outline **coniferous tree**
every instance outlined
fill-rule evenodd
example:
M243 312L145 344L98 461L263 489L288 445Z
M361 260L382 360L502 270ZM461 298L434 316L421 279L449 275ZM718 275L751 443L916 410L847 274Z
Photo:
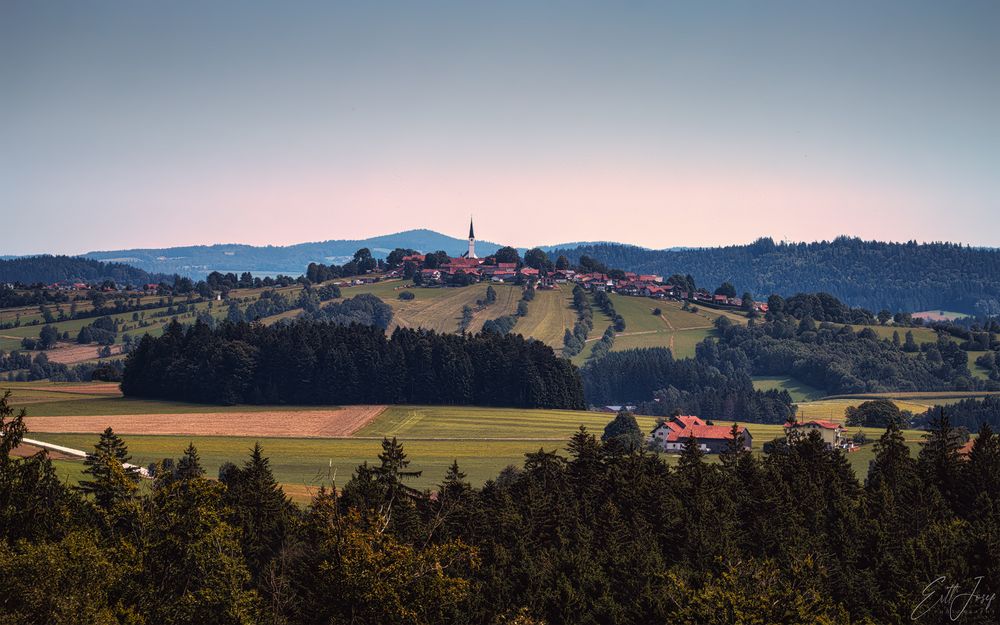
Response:
M204 476L205 472L200 462L200 457L193 443L189 443L188 447L186 448L182 457L177 461L176 477L182 480L195 478Z
M241 467L229 471L224 477L223 482L226 486L225 499L231 511L229 519L233 526L241 530L241 545L250 573L255 581L259 581L282 548L294 522L294 512L291 503L273 476L268 458L264 456L262 446L256 442L249 458Z
M935 488L950 506L958 504L960 495L961 467L958 452L963 443L957 431L951 427L950 420L943 407L932 421L930 431L925 435L918 458L918 465L922 478L926 484Z
M109 426L101 434L94 452L84 459L84 474L91 476L90 480L81 480L78 488L82 493L94 496L96 505L105 510L110 510L115 503L123 501L130 496L140 478L138 467L127 465L131 459L125 442Z

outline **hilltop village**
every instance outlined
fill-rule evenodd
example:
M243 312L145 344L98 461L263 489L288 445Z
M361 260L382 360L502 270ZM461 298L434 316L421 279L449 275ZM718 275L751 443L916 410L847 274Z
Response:
M660 274L642 274L609 268L594 260L584 256L575 268L564 255L552 260L539 247L528 250L522 258L517 250L511 247L504 247L481 259L477 254L474 226L470 221L467 251L458 257L452 257L443 252L423 253L412 250L393 250L384 262L371 259L365 273L339 285L362 284L392 278L412 280L414 285L427 288L442 287L461 287L480 282L509 283L532 286L538 289L558 289L562 285L578 285L589 291L662 299L686 300L710 307L737 308L767 313L768 303L754 300L747 294L740 298L731 284L723 284L713 292L696 287L691 276L675 275L666 280ZM306 277L322 278L327 266L310 264ZM369 250L360 250L353 261L363 267L370 256Z

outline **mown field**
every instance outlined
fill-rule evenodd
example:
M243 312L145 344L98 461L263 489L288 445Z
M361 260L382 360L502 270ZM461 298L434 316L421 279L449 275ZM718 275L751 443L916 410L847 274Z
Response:
M765 391L776 389L788 391L794 402L803 402L821 398L824 394L822 390L800 382L790 377L776 376L754 376L752 381L755 389Z
M564 451L568 439L582 424L597 435L614 415L598 412L426 406L391 406L349 438L310 438L172 435L123 435L137 464L147 464L168 457L177 457L190 441L197 446L208 471L214 476L224 462L241 462L256 441L261 443L270 459L277 478L298 500L305 500L321 484L343 484L361 462L377 462L381 437L396 437L403 442L415 469L424 472L412 484L419 488L434 488L452 461L456 459L474 484L481 485L508 465L520 466L525 454L539 449ZM221 407L167 402L123 399L104 386L33 383L2 385L14 388L14 405L26 407L32 416L144 414L188 414L260 411L265 413L276 408L256 406ZM842 419L845 407L863 402L864 398L810 401L800 404L800 414L806 418ZM31 438L89 451L97 439L97 432L89 434L28 434ZM782 435L782 426L749 424L756 451L761 451L763 444ZM863 476L872 457L870 445L847 456L856 472ZM56 463L62 477L73 483L80 478L81 462L62 459ZM901 408L912 409L926 405L929 399L896 400ZM906 431L907 443L916 450L922 433ZM654 427L654 417L639 417L640 428L648 432ZM297 410L314 410L318 407L280 407L293 420ZM868 438L876 439L880 432L867 430ZM677 457L664 455L664 460L673 464Z
M613 351L652 347L669 347L677 358L693 357L697 344L712 334L715 320L722 315L737 323L747 323L741 311L697 307L697 312L684 311L680 302L611 294L617 313L625 317L626 329L616 335ZM484 299L488 284L482 283L462 288L413 288L408 281L393 279L377 283L342 287L343 298L369 292L379 297L393 308L394 318L389 330L399 326L428 328L440 332L458 332L464 305L477 310L477 301ZM575 325L576 315L572 307L572 285L560 285L559 289L537 291L534 301L529 303L527 316L519 320L513 331L539 340L559 351L562 347L563 333ZM189 312L166 316L167 305L139 312L139 317L152 325L140 328L130 312L110 316L124 325L117 341L126 332L137 338L146 332L157 337L172 317L190 324L199 312L208 311L220 321L227 315L228 302L188 304ZM495 304L476 311L468 331L479 332L487 320L515 313L521 292L520 287L507 284L493 284L498 296ZM889 339L898 331L901 341L909 330L918 344L937 342L937 334L929 328L903 328L875 325L869 327L881 337ZM0 350L11 351L21 348L21 338L38 336L43 324L0 330ZM595 307L593 330L583 351L572 359L579 367L586 362L594 346L611 320ZM94 344L92 354L85 349L49 352L54 361L71 363L97 361L97 348ZM0 310L0 320L10 321L19 314L22 324L41 319L37 306ZM92 318L52 323L61 332L68 332L73 340L82 326L94 322ZM256 300L265 289L236 289L229 296L245 306ZM988 371L974 364L976 358L985 352L969 352L969 369L977 378L987 379ZM298 296L301 286L294 285L275 289L293 302ZM261 320L267 324L297 316L301 310L295 309ZM167 302L159 296L143 296L143 303ZM399 294L405 290L415 295L413 300L399 300ZM50 307L55 315L60 309L69 312L69 303ZM78 310L88 310L91 302L83 300L76 303ZM182 298L175 298L175 305L186 303ZM661 315L652 314L659 307ZM865 326L853 326L856 331Z

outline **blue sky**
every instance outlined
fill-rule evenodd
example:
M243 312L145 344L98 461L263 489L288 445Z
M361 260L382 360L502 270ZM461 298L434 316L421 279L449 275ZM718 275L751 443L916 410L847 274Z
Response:
M949 240L1000 247L1000 120L1000 3L994 2L487 3L19 2L0 3L0 207L6 232L0 254L63 252L220 242L273 243L359 237L423 226L461 237L471 212L482 238L520 245L611 239L657 247L745 242L762 235L811 241L846 234L890 240Z

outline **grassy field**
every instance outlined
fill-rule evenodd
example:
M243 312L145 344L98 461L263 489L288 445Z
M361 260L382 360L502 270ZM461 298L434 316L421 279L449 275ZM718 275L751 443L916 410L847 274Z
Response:
M976 359L989 352L983 351L968 351L968 366L973 376L983 380L989 380L989 370L986 369L975 364Z
M753 376L753 385L755 389L765 391L775 389L788 391L794 402L803 402L818 399L824 395L823 391L816 388L800 382L790 377L774 376Z
M657 300L613 294L610 297L615 307L615 311L625 319L627 329L617 334L612 351L657 347L669 347L676 358L694 357L696 345L713 334L715 321L722 315L737 323L747 323L747 318L738 312L703 309L693 312L682 310L682 303L671 300ZM591 338L598 339L609 321L601 311L595 309L595 326ZM572 360L579 365L584 363L591 348L589 347ZM658 308L662 311L660 315L651 314Z
M695 313L683 310L680 302L610 294L615 310L626 319L626 330L617 335L613 351L652 347L669 347L677 358L693 357L697 344L712 334L715 320L723 316L736 323L746 323L747 319L740 311L699 307ZM394 318L389 331L398 326L427 328L442 332L458 331L462 308L467 305L476 308L477 300L484 299L488 284L482 283L463 288L413 288L407 280L391 279L377 283L342 287L342 296L348 298L366 292L379 297L393 308ZM527 316L519 320L514 332L538 339L560 351L565 330L572 328L576 320L575 312L571 307L571 285L561 285L561 289L540 291L529 305ZM520 287L506 284L494 284L498 297L496 303L475 313L468 331L479 332L487 320L514 313L521 293ZM137 337L145 333L159 336L171 318L157 315L165 313L167 306L139 312L150 325L142 328L132 318L132 313L109 315L126 326L118 340L125 331ZM890 339L897 331L903 341L907 332L912 332L918 344L937 342L937 334L929 328L914 328L874 325L869 327L881 337ZM0 350L19 350L22 337L38 337L42 324L0 330ZM209 310L216 319L226 318L228 306L225 302L203 302L199 304L188 304L190 311L176 316L181 322L191 323L199 312ZM592 341L573 361L577 366L585 363L595 342L610 322L600 310L595 310L595 325L590 337ZM23 323L40 317L37 307L23 308L0 310L0 319L10 321L19 313ZM244 306L258 298L265 289L238 289L230 292L230 296ZM93 318L52 323L61 332L68 332L72 337ZM984 352L969 352L971 373L981 379L988 379L988 371L975 365L973 360ZM294 309L262 320L267 324L297 316L301 311ZM301 289L300 285L274 289L294 301ZM414 299L405 301L397 298L404 288L415 295ZM167 300L158 296L144 296L143 303L154 303ZM77 302L78 309L85 310L91 307L89 301ZM660 315L652 315L655 308L662 310ZM182 298L176 298L175 304L182 304ZM855 332L866 326L853 326ZM61 308L68 311L69 305L64 303Z
M381 437L397 437L403 442L416 470L425 471L413 484L420 488L431 488L439 482L449 464L456 459L474 484L480 485L510 464L521 465L525 454L542 449L563 451L569 438L582 424L597 435L614 415L596 412L467 407L391 406L350 438L305 438L125 435L135 462L142 465L168 457L177 457L189 442L195 443L210 474L214 475L224 462L240 462L259 439L270 459L277 478L292 495L304 502L320 483L344 483L360 462L377 462ZM24 405L32 416L181 413L274 410L265 406L218 407L170 402L131 400L108 395L108 389L69 384L7 384L15 390L15 405ZM842 419L845 407L862 402L862 398L844 398L800 403L800 414L806 418ZM82 450L91 449L98 437L94 434L36 434L33 438ZM749 425L756 451L760 451L764 443L783 434L781 425ZM931 398L896 399L902 408L916 411L936 401L957 400L934 393ZM872 455L870 446L847 456L857 473L863 477ZM82 465L78 461L66 460L56 462L61 475L70 482L78 481ZM648 433L656 423L653 417L639 417L640 427ZM915 447L920 439L920 432L906 432L908 443ZM663 456L666 462L675 463L676 456ZM876 438L881 432L870 431L869 438ZM306 411L317 407L299 407Z
M983 397L986 393L944 392L915 392L911 393L879 393L843 396L832 396L812 401L798 402L798 414L800 418L842 421L847 408L874 399L890 399L902 410L918 414L923 412L937 405L948 405L965 399Z
M366 432L398 436L412 462L411 469L423 471L411 484L418 488L434 488L442 479L449 465L456 460L473 485L480 486L508 465L522 466L525 454L543 449L565 453L566 442L580 421L590 422L597 434L612 416L604 413L553 415L540 411L500 418L493 414L495 426L483 425L469 427L455 422L456 414L453 410L427 407L400 407L397 414L381 418ZM361 462L376 463L381 446L378 438L321 439L165 436L130 436L123 436L135 463L143 465L168 457L178 457L190 441L195 444L210 476L216 475L220 466L227 462L241 463L255 443L260 442L271 463L276 479L298 500L305 501L321 484L342 486ZM35 438L77 449L90 450L97 440L97 434L46 434ZM502 440L420 438L420 434L453 435L462 432L506 435L510 433L545 435L540 439ZM764 443L784 435L781 425L750 425L754 451L760 453ZM872 456L872 446L866 446L847 456L857 475L863 479ZM57 468L67 481L74 483L80 478L81 462L57 461ZM470 420L483 421L494 410L488 409L468 409L463 416ZM922 434L916 431L906 431L904 436L915 454ZM420 415L416 422L392 425L392 419L405 418L411 411ZM676 455L662 455L667 463L676 464ZM865 433L873 440L882 432L869 430ZM642 428L648 431L653 426L650 419ZM500 430L501 425L511 425L511 430Z
M528 314L517 322L514 332L527 336L533 337L553 347L557 352L561 350L563 343L563 336L566 329L572 329L576 319L576 313L571 307L572 300L571 289L563 284L561 289L547 290L538 290L533 301L528 304ZM595 323L595 332L597 327Z
M949 321L970 316L968 313L964 313L952 311L932 310L921 311L911 314L915 318L923 318L932 321Z

